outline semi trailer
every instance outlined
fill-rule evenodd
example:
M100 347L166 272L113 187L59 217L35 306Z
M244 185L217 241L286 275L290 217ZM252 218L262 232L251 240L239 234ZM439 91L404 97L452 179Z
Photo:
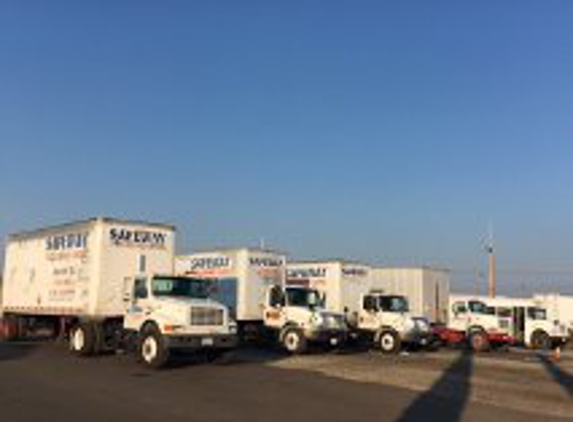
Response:
M371 268L364 264L340 260L334 261L289 263L287 267L287 284L310 287L319 291L330 311L343 313L348 325L357 339L365 339L385 353L396 353L406 346L425 346L430 344L432 337L430 325L426 318L415 315L410 312L407 298L401 295L394 294L380 288L373 282Z
M234 248L199 252L189 255L176 257L176 273L203 279L210 287L212 295L227 305L238 324L240 337L245 341L272 339L279 342L289 353L303 353L311 343L336 346L343 342L348 332L342 315L324 308L322 298L316 289L305 286L290 286L285 284L285 272L286 258L284 254L269 250L250 248Z
M108 350L135 350L142 362L153 367L163 367L175 350L202 350L212 352L229 349L237 344L236 325L225 306L209 297L201 281L174 275L174 254L175 228L169 225L104 218L92 219L20 233L8 237L4 271L2 332L7 339L17 339L39 329L49 329L68 339L70 350L77 355L96 355Z

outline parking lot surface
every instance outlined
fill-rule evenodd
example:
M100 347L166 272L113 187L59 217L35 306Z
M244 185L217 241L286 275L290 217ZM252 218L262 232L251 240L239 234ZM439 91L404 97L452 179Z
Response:
M321 420L338 421L414 421L419 420L454 421L554 421L573 420L573 359L568 353L557 363L549 356L520 352L477 355L448 350L435 353L421 353L388 357L372 351L358 351L289 357L279 352L250 349L240 350L216 363L208 363L200 358L180 358L167 370L153 371L140 367L130 356L112 355L96 358L82 359L69 355L64 345L52 343L0 343L0 413L4 421L110 421L123 420L156 421L161 419L171 421L293 421Z

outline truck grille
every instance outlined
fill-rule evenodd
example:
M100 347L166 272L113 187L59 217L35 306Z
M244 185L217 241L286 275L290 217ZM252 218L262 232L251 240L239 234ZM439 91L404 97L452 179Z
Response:
M191 310L191 325L204 326L223 325L224 313L223 309L217 309L206 307L193 307Z

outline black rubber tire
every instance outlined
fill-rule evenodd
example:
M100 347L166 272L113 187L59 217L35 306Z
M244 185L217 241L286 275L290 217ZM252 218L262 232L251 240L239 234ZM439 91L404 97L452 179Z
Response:
M148 325L142 329L139 337L138 352L138 357L139 361L149 367L156 369L162 368L169 362L170 356L170 350L166 347L164 337L156 326Z
M487 334L483 331L472 331L469 336L469 344L472 351L480 353L481 352L485 352L490 350L490 343L487 337Z
M283 346L286 350L288 352L292 354L301 354L307 351L307 340L304 335L302 331L297 328L293 327L291 328L287 328L282 335L281 338Z
M105 350L106 345L105 342L105 331L104 324L99 322L92 323L94 335L94 339L93 354L95 355L103 353Z
M12 315L5 315L2 321L1 320L2 326L2 334L0 338L6 341L16 341L21 338L21 334L20 330L21 324L18 316Z
M532 334L531 339L531 347L536 350L551 350L552 346L552 341L550 336L546 332L541 330L537 330Z
M69 343L71 352L76 355L81 356L90 356L94 354L96 341L96 335L93 324L86 322L81 322L71 330Z
M398 354L402 348L400 337L396 331L392 330L383 330L377 337L377 343L382 353L387 354Z
M225 365L233 361L233 352L229 349L210 349L205 352L205 357L207 362L217 365Z

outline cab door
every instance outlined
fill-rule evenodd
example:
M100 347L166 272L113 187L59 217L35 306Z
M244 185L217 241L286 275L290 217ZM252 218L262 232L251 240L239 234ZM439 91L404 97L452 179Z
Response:
M373 295L366 295L362 297L362 302L359 317L359 328L370 331L376 331L380 326L380 322L378 317L379 311L378 301L378 297Z
M451 311L449 326L450 328L461 331L465 331L469 324L469 313L468 308L466 302L462 301L459 301L452 304Z
M144 323L151 312L151 302L148 279L144 277L135 278L131 295L131 302L128 306L124 320L124 326L128 329L139 330L142 324Z
M273 286L268 289L265 307L263 315L263 318L265 326L278 329L282 328L286 323L286 309L285 311L286 300L284 290L279 286Z

